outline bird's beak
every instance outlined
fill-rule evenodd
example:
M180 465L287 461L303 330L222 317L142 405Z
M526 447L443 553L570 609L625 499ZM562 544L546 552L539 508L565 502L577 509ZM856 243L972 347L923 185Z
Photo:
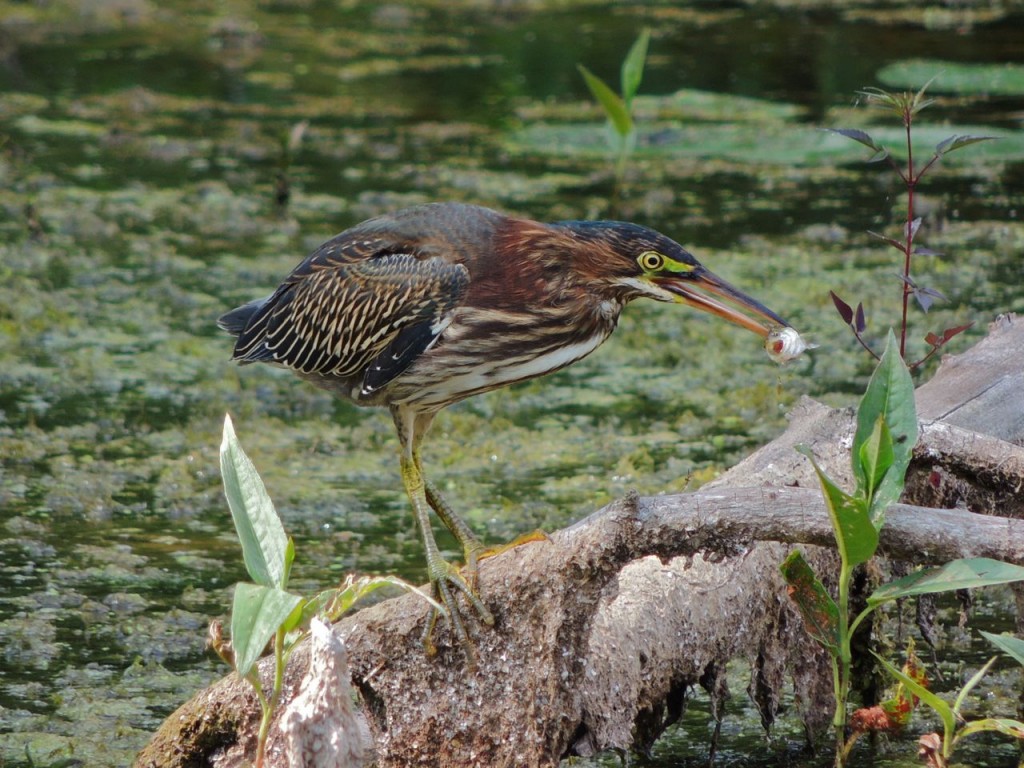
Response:
M657 277L653 281L674 295L677 302L685 303L747 329L766 339L772 329L780 326L789 327L788 323L762 304L703 267L699 267L686 275ZM706 294L722 297L752 315L748 316Z

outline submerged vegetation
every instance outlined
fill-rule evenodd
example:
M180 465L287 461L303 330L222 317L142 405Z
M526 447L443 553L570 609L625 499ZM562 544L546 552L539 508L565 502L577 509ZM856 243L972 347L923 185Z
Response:
M218 424L228 409L246 426L246 440L301 554L288 585L304 595L352 570L419 577L422 562L393 462L391 428L382 414L360 411L270 370L236 372L213 319L274 280L326 237L375 213L430 199L467 200L550 220L607 216L611 190L602 120L574 66L620 60L641 28L653 29L643 91L631 104L638 132L617 214L672 234L722 275L765 296L823 349L812 361L776 371L744 334L655 306L630 307L615 337L591 358L553 377L468 402L438 418L431 441L452 495L493 541L530 528L554 529L633 488L648 494L697 486L779 431L794 400L805 392L844 405L865 389L871 362L833 350L849 348L823 285L864 297L893 267L864 231L864 214L889 187L845 140L816 126L858 124L845 95L894 62L855 54L865 27L880 38L893 32L850 9L825 13L842 33L831 44L806 16L775 10L582 6L481 15L476 4L420 3L410 6L273 4L224 10L177 3L0 3L0 586L0 761L11 767L79 758L90 765L123 765L174 705L224 669L204 652L203 626L224 613L231 585L245 578L218 477ZM992 313L1024 309L1017 273L1024 244L1020 179L1024 140L1009 114L1020 109L1020 89L994 104L982 91L935 84L934 125L915 126L919 139L934 144L952 133L1001 137L953 156L918 204L933 255L923 257L930 284L949 298L928 313L934 329L976 322L975 339ZM965 8L911 21L913 33L953 60L983 20L986 48L995 59L1020 55L1017 27ZM813 94L784 74L810 68L827 84ZM878 142L898 143L901 133L884 125L864 127ZM787 66L768 66L749 50L779 51ZM902 212L879 211L869 228L881 230ZM287 207L279 203L278 172L288 175ZM720 72L694 61L724 61Z

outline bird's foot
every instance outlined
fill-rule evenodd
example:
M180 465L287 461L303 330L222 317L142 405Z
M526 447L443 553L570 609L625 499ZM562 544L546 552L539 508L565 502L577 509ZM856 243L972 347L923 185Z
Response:
M475 664L475 649L459 611L458 594L462 594L471 605L482 622L488 626L493 626L495 622L493 615L478 595L479 562L527 543L551 540L543 531L536 530L517 537L509 543L488 547L474 537L465 543L464 549L466 564L461 569L439 557L430 564L430 578L435 599L444 607L453 631L471 664ZM428 656L436 656L437 648L433 641L433 634L440 612L434 608L423 633L423 643Z
M440 558L430 564L430 579L435 599L442 605L456 637L466 653L471 664L475 664L475 650L460 612L457 596L460 592L471 605L483 623L492 627L495 622L493 615L477 594L475 587L476 576L475 569L472 575L473 584L463 575L461 569ZM440 612L437 608L433 608L423 635L423 643L428 656L437 655L437 648L433 640L433 634Z

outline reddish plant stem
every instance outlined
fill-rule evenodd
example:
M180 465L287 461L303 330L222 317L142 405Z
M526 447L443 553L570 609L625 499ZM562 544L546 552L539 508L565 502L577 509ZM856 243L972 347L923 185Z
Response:
M868 343L864 340L859 331L858 332L854 327L853 332L856 339L865 350L876 360L880 360L880 356L872 349Z
M911 134L911 126L912 118L910 110L905 113L904 123L906 131L908 156L906 181L908 196L906 226L905 224L904 271L900 344L900 355L906 361L906 343L908 320L908 309L911 290L910 277L913 242L914 198L917 179L914 174Z

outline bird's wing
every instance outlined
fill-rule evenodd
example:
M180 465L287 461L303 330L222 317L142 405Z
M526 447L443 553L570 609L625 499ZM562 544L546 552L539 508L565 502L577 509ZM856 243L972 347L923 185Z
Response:
M299 372L339 378L363 376L363 395L380 388L407 369L437 338L450 321L452 310L460 303L468 288L469 274L465 266L437 257L422 258L409 253L388 253L360 261L345 261L313 256L290 276L254 315L239 336L233 357L242 362L262 361L280 364Z

